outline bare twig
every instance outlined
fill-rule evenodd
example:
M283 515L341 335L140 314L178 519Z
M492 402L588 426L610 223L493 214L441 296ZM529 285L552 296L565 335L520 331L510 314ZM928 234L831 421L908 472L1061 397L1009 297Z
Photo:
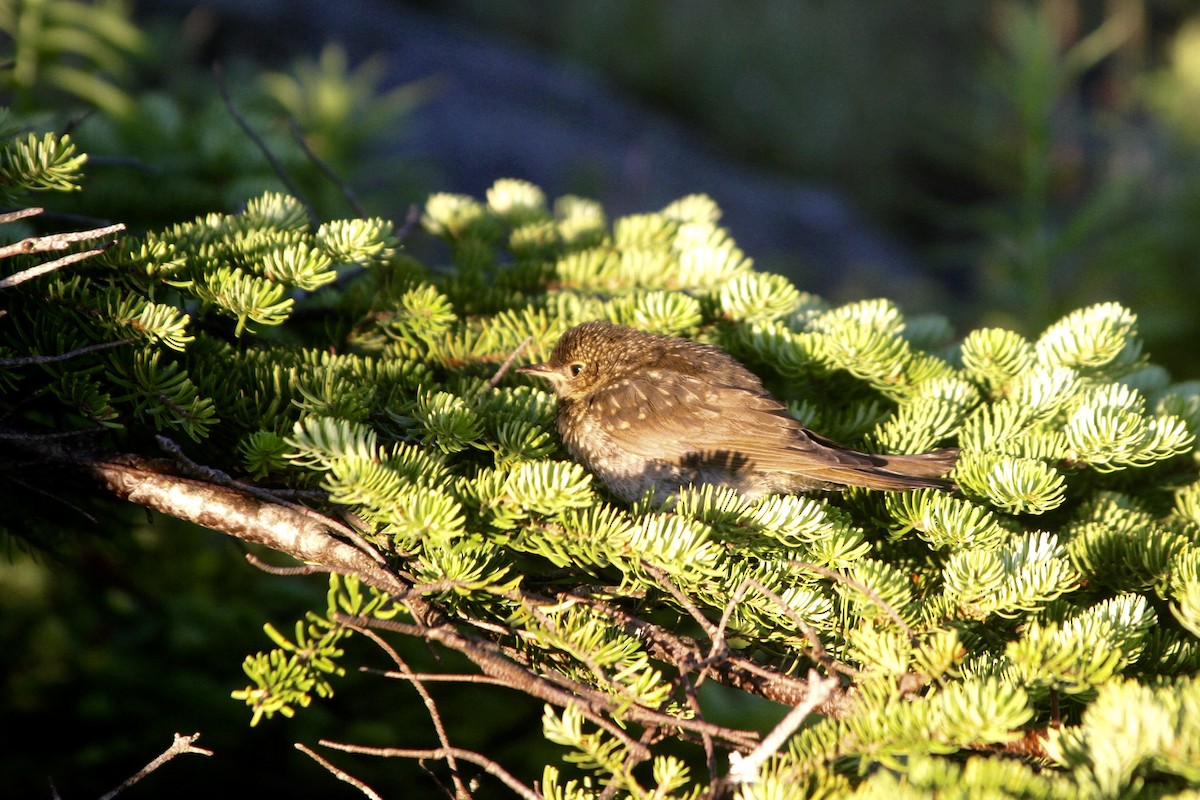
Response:
M37 216L43 213L44 209L40 207L30 207L0 214L0 224L10 223L22 219Z
M34 432L0 428L0 439L27 442L43 442L49 440L75 438L94 435L107 431L103 428L97 427L95 428L84 428L72 430Z
M272 168L290 194L300 202L305 209L313 228L319 227L320 220L311 204L290 177L265 142L241 114L232 99L225 81L222 69L217 65L214 69L218 91L230 115L239 126L262 152Z
M490 392L495 389L503 377L511 367L515 360L528 346L533 341L533 336L531 335L525 338L513 351L501 365L484 389L484 393Z
M123 224L119 223L114 225L88 230L59 233L27 238L11 244L0 247L0 258L8 258L13 256L64 250L77 243L99 239L124 231L127 227Z
M365 783L335 766L302 743L296 742L293 747L307 755L331 773L338 779L357 788L366 796L372 800L383 800L381 796Z
M110 800L124 790L132 786L163 765L177 756L184 754L192 754L209 756L213 755L212 751L194 746L194 742L200 737L199 733L186 736L176 733L172 744L165 751L135 774L108 793L102 796L101 800Z
M360 667L361 671L372 674L377 674L385 678L405 680L419 680L425 683L438 682L471 683L507 687L510 685L503 680L480 674L446 673L410 673L392 670L379 670L367 667Z
M718 780L716 756L713 737L706 732L701 734L707 768L709 773L709 797L715 797L716 787ZM680 680L683 686L689 708L698 719L703 719L703 713L696 692L696 687L691 680L686 669L680 669ZM703 680L703 672L701 676Z
M112 246L116 242L110 242L88 250L67 255L53 261L38 265L14 274L0 280L0 289L6 289L61 268L84 260L100 253Z
M716 627L716 638L712 639L712 647L707 660L712 661L722 652L717 649L717 641L721 643L722 647L726 647L725 632L733 612L744 597L745 583L737 587L724 608L720 619Z
M354 212L359 217L366 217L367 213L350 186L321 158L310 147L300 126L294 117L289 116L288 121L290 130L294 139L308 158L328 180L336 186L341 192Z
M860 581L826 567L808 562L789 559L788 564L806 570L814 572L851 587L861 592L870 600L881 609L912 639L916 639L916 633L890 604L885 601L879 594Z
M723 637L723 628L717 628L675 584L664 571L642 559L641 566L683 606L710 638L711 646L709 662L715 661L714 654L729 652ZM700 665L697 683L692 682L689 672L698 666L698 660L690 653L676 663L679 670L678 683L682 686L686 700L696 719L703 721L704 717L696 692L696 686L705 679L709 664ZM714 739L708 731L701 731L701 738L710 779L709 796L714 798L718 779Z
M460 748L414 749L386 748L368 747L321 740L322 746L347 752L395 758L428 759L444 760L451 756L480 766L487 772L500 780L513 791L526 800L543 800L543 796L522 783L496 762L476 752Z
M471 796L461 778L458 765L451 746L439 712L433 699L419 678L412 677L414 674L395 649L374 631L364 628L355 628L369 638L387 654L401 671L405 673L424 703L442 748L448 751L446 760L451 772L451 777L455 787L454 797L458 800L469 800Z
M785 705L795 705L808 695L808 685L803 679L773 670L735 652L726 651L708 658L701 658L701 645L692 638L639 618L621 609L585 595L561 592L562 599L570 598L603 609L605 613L642 641L653 658L675 664L690 663L707 670L709 676L724 684ZM820 711L836 716L844 709L828 705ZM724 622L719 626L723 632Z
M99 483L119 497L182 519L287 553L302 561L355 573L366 583L389 593L403 594L407 587L391 572L383 568L359 549L330 535L325 522L276 503L264 502L240 490L161 473L144 460L128 456L121 461L111 460L90 461L79 465L89 470Z
M64 126L62 132L65 136L73 134L75 130L93 116L96 111L96 108L91 108L71 117Z
M805 620L782 597L753 578L746 578L743 582L743 586L749 586L765 596L781 608L784 612L800 630L808 640L812 653L813 660L818 662L828 670L840 672L844 674L856 674L854 670L829 656L822 643L816 630Z
M77 513L94 525L98 525L99 521L96 516L82 508L76 503L60 495L24 480L17 476L11 468L16 465L6 464L6 471L5 478L14 485L24 488L33 494L39 495L48 499L54 504L67 508Z
M413 204L409 206L403 225L397 233L398 241L403 242L407 239L420 223L421 219L421 210L417 205Z
M386 559L352 527L307 507L284 499L273 492L235 479L223 471L197 463L188 457L177 443L165 436L157 435L155 440L163 450L171 455L193 476L209 482L232 487L258 498L281 505L321 523L330 529L343 535L381 566L386 566Z
M758 740L754 732L728 728L697 720L676 717L618 698L552 671L541 674L517 663L497 645L474 636L470 636L450 626L429 627L392 620L370 619L336 614L335 618L346 624L368 626L424 638L460 652L473 662L486 674L504 681L514 689L561 708L573 705L590 721L620 740L635 758L647 755L646 749L605 716L619 711L622 718L642 725L681 730L696 736L707 730L717 739L739 746Z
M751 783L757 780L758 770L769 757L774 754L816 708L824 702L838 686L837 678L822 676L814 670L810 670L807 680L810 691L804 701L791 709L787 714L750 754L743 757L736 753L730 753L731 768L729 775L730 780L740 783Z
M0 359L0 367L15 367L53 363L68 360L89 353L117 347L132 343L136 340L132 338L126 338L118 341L104 342L83 347L64 353L49 355L30 356L4 359Z
M295 577L323 573L327 574L331 571L331 567L309 564L289 566L274 565L264 561L251 552L246 552L244 556L247 562L257 569L268 574L284 577Z
M670 579L664 571L642 558L639 563L657 583L669 592L701 627L715 647L720 636L720 631L710 620L701 613L699 609Z

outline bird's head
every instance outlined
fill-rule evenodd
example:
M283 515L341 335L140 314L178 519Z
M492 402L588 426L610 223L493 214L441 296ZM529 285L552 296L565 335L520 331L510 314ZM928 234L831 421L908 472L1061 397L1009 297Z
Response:
M558 396L565 400L579 400L614 381L620 380L636 370L647 358L647 344L661 338L629 328L605 322L598 321L579 324L563 333L547 362L520 367L517 371L547 380Z

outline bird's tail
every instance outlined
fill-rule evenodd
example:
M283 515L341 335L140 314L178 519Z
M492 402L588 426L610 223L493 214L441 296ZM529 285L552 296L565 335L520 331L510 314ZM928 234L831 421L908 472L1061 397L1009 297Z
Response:
M958 448L945 448L924 453L911 455L872 455L873 467L856 469L854 479L846 482L868 488L895 491L923 488L955 489L954 482L945 477L957 463L959 452Z

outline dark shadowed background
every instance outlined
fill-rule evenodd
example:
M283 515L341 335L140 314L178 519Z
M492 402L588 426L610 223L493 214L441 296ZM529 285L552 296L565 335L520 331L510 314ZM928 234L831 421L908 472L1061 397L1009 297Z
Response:
M219 100L212 65L218 63L233 97L326 217L352 214L338 190L317 174L287 132L287 116L301 124L313 149L353 187L369 212L403 221L430 191L482 194L499 177L527 178L554 197L571 192L601 199L610 217L657 209L688 193L714 197L735 240L757 264L835 302L886 295L910 312L946 314L960 331L986 323L1011 327L1031 337L1072 307L1116 299L1135 310L1152 355L1182 379L1200 377L1195 342L1200 331L1200 2L1177 0L924 2L785 0L642 0L386 2L382 0L146 0L126 14L110 3L88 28L98 38L119 19L134 32L109 48L55 56L48 45L35 70L14 72L4 92L17 114L70 127L91 160L88 184L72 210L148 229L230 206L280 182ZM325 594L321 580L263 579L225 537L106 510L100 518L112 541L76 538L66 509L60 536L32 554L15 545L0 566L0 729L7 733L0 769L20 796L49 796L50 781L66 799L100 796L165 748L174 732L202 732L213 759L181 758L126 796L190 796L271 791L297 797L357 796L291 748L335 728L348 740L400 746L432 746L435 740L415 694L404 708L379 709L373 700L377 676L348 676L331 702L250 730L248 713L228 693L245 685L240 659L269 645L259 626L265 618L284 629ZM540 710L517 696L498 706L495 693L441 695L461 746L485 749L516 772L543 759L527 752L521 732L537 726ZM433 789L414 765L358 760L352 770L391 797L418 796ZM37 43L10 38L19 28L7 23L0 60L23 66ZM776 713L713 693L713 716ZM50 70L54 57L103 80L111 93ZM416 668L434 653L409 653Z

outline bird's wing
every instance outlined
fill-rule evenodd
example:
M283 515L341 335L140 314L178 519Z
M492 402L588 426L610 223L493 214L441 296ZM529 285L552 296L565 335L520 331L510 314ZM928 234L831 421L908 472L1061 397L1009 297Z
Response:
M616 445L636 456L692 467L717 466L725 468L804 473L815 468L834 466L869 468L879 464L875 459L816 440L769 394L713 383L702 377L687 376L672 370L649 370L632 379L617 382L592 396L590 409L601 420Z

